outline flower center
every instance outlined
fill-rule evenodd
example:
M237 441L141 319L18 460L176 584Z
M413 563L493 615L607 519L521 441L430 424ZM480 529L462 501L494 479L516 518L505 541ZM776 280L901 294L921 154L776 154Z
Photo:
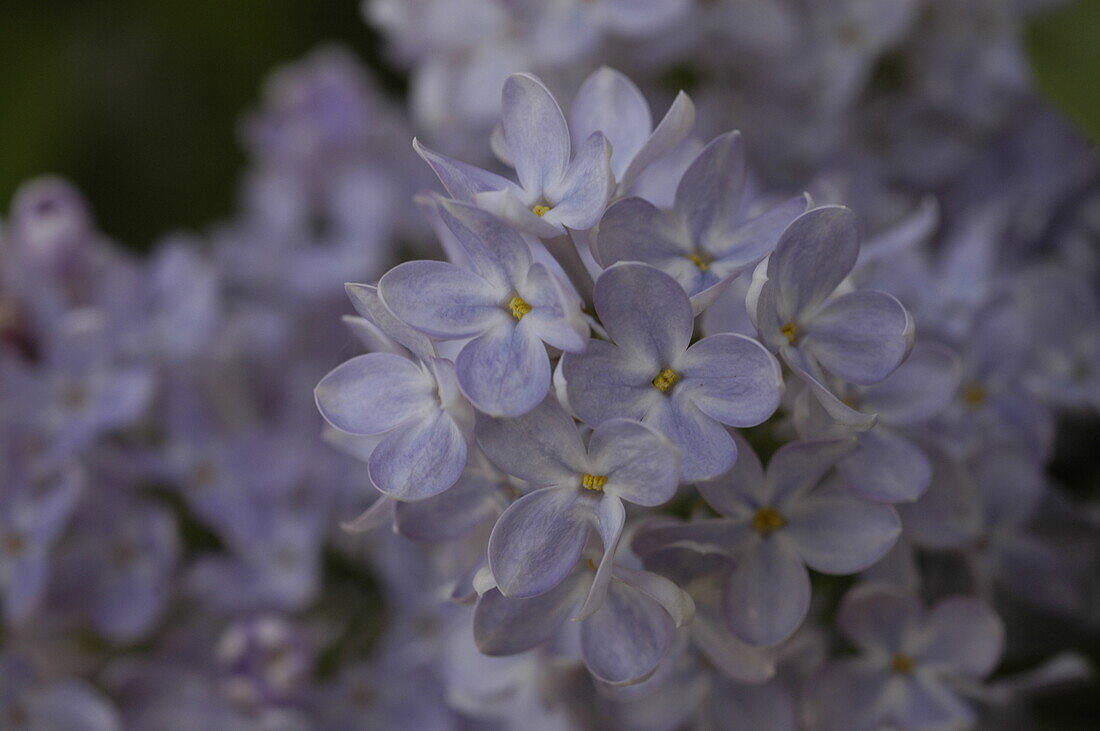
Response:
M970 406L977 406L983 403L986 398L986 392L981 386L975 383L972 383L964 387L962 396L965 403Z
M897 654L892 658L891 667L894 672L904 675L910 674L914 668L914 664L911 658L903 654Z
M603 475L593 475L585 472L582 477L582 486L584 489L598 492L602 492L607 480L607 476Z
M546 213L550 211L552 207L544 205L538 204L533 206L532 206L531 210L536 216L541 217Z
M507 307L516 320L520 320L525 315L532 311L532 307L527 302L517 295L508 300Z
M789 344L793 344L798 334L797 326L792 322L788 322L781 327L780 331L786 338Z
M752 522L753 530L762 536L766 536L786 525L786 520L780 513L772 508L767 507L758 509L753 517Z
M697 254L692 254L687 257L701 272L706 272L709 268L709 261L701 255Z
M676 372L668 368L664 368L652 379L651 383L656 389L662 393L666 392L676 384L680 377Z

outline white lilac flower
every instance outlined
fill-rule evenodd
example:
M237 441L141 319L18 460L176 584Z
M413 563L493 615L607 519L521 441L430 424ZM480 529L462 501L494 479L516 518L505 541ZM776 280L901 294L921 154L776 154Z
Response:
M585 443L577 425L552 396L537 408L520 418L478 420L478 441L488 457L502 470L531 484L533 489L506 509L494 527L488 546L488 560L497 586L506 597L529 597L544 593L558 585L575 566L594 525L604 545L604 555L583 612L590 615L602 602L626 516L624 502L656 507L670 499L676 490L679 467L676 450L657 430L630 419L611 419L599 424Z
M818 728L851 731L879 728L884 724L908 728L946 728L969 727L977 721L976 711L959 694L958 689L972 686L995 669L1003 653L1005 629L996 614L983 603L969 596L948 596L926 610L916 598L883 586L866 583L850 591L842 602L837 621L842 634L861 652L856 658L833 661L820 674L813 694L818 703Z
M356 435L378 435L382 437L368 459L368 473L373 484L385 494L398 499L422 499L443 492L457 481L467 461L467 445L472 438L473 410L458 388L454 363L437 357L429 339L396 321L379 300L375 288L364 285L348 285L349 295L369 324L411 351L403 355L387 352L375 352L353 358L324 376L315 391L317 404L323 416L334 428Z
M807 209L807 196L798 196L752 217L745 213L744 189L746 173L742 138L738 132L728 132L711 141L691 163L679 181L672 211L662 211L646 199L635 197L622 199L610 206L601 221L594 251L597 261L605 267L619 261L641 261L655 266L676 279L692 299L693 311L697 314L712 302L735 276L754 266L772 251L780 235L792 221Z
M833 419L851 425L870 426L874 417L859 413L839 400L825 385L826 373L852 384L869 385L883 380L907 358L913 342L914 322L906 309L892 295L874 290L845 291L843 283L857 261L860 243L853 212L841 206L824 206L804 213L784 231L773 253L757 267L748 299L748 311L762 339L810 387Z
M674 525L656 526L635 538L634 547L644 554L667 547L691 548L702 553L718 553L729 557L736 563L725 587L724 610L729 627L741 638L755 645L774 645L790 637L806 618L810 603L810 583L807 567L829 574L851 574L865 569L881 558L897 540L902 526L893 507L856 497L837 481L827 479L837 462L856 447L852 439L789 443L774 454L766 473L750 447L743 443L734 469L715 480L698 484L701 495L722 517Z
M440 200L439 213L465 251L473 270L445 262L427 261L405 262L384 275L378 285L378 295L393 314L411 327L436 339L469 339L455 358L455 375L461 392L482 412L497 416L517 416L533 408L544 399L550 384L551 368L544 343L569 352L584 351L589 327L581 315L580 300L572 289L541 263L532 261L530 250L521 236L493 215L472 206L453 201Z
M751 427L769 418L777 409L783 385L778 363L760 343L743 335L727 333L710 336L692 344L693 318L688 296L676 281L651 265L633 262L617 263L599 275L594 294L596 312L611 341L592 340L584 354L566 354L561 361L571 409L584 421L593 426L611 418L638 419L664 433L681 451L681 479L689 481L716 476L732 467L738 451L725 426Z

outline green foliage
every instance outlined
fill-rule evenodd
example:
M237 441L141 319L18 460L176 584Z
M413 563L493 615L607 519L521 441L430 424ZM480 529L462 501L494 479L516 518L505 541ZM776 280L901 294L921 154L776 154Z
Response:
M1068 114L1094 143L1100 142L1100 0L1080 0L1039 17L1027 27L1026 40L1036 82L1040 91Z

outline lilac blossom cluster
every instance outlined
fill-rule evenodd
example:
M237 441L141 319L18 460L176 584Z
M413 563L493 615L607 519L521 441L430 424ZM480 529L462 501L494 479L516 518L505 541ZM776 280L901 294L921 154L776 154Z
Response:
M411 72L410 117L384 97L348 53L326 48L270 77L264 107L241 125L250 158L237 214L201 235L173 234L137 259L99 233L86 200L60 179L33 180L18 191L0 238L0 627L0 727L40 729L739 728L766 729L988 728L1027 721L1027 698L1085 678L1090 668L1070 643L1039 638L1030 616L1098 632L1100 519L1098 496L1074 496L1049 475L1062 422L1100 412L1100 166L1093 151L1031 93L1016 34L1037 1L874 0L693 2L688 0L367 0L364 9Z

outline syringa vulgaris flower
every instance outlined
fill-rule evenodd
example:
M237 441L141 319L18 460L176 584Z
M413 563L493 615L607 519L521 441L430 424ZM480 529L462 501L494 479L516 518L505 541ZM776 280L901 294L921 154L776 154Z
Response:
M601 604L626 516L624 502L653 507L668 501L676 490L679 467L676 450L657 430L630 419L609 419L598 426L585 444L578 426L551 395L535 410L515 419L479 419L478 440L489 459L507 473L524 480L536 488L512 504L499 518L488 543L489 567L502 594L509 597L529 597L544 593L557 586L576 565L593 527L597 528L604 546L604 555L582 614L587 617Z
M857 410L878 415L875 424L866 430L847 426L834 421L809 388L798 395L794 408L795 425L803 439L854 438L859 446L854 452L840 461L837 468L846 485L856 493L869 499L892 503L915 501L925 492L931 480L932 467L922 448L906 435L906 430L919 428L943 412L955 397L961 378L960 359L949 348L933 343L917 343L904 363L886 379L872 386L841 385L840 394L846 404Z
M602 132L593 132L580 146L575 157L571 157L570 133L564 115L551 93L539 79L529 74L511 74L505 83L502 94L502 126L509 157L515 168L519 184L495 174L451 159L431 151L414 141L414 147L436 173L447 192L456 199L471 202L498 215L516 229L545 239L565 235L566 229L585 230L595 225L603 213L615 182L610 166L611 146Z
M748 298L748 311L763 341L810 387L833 419L846 424L865 427L873 423L874 416L861 413L841 402L824 383L827 373L849 383L866 386L883 380L907 358L913 342L914 322L906 309L893 296L876 290L845 291L842 285L857 261L860 245L855 216L849 209L839 206L825 206L803 213L784 231L773 253L757 267Z
M752 449L743 442L734 468L719 478L698 484L701 495L723 517L673 525L655 526L635 538L634 548L644 555L664 548L679 547L728 556L736 563L725 587L724 610L729 627L741 638L755 645L774 645L790 637L806 618L810 603L810 584L807 566L821 572L840 575L858 572L878 561L897 540L902 526L893 507L859 498L836 481L825 480L837 462L856 447L852 439L789 443L777 451L765 472Z
M609 266L618 261L641 261L657 267L677 280L692 299L693 310L697 315L716 298L733 277L756 264L771 252L784 229L807 208L807 196L798 196L754 216L746 215L743 198L746 172L742 138L739 132L729 132L716 138L701 151L684 173L676 189L673 210L663 211L641 197L624 198L610 206L601 221L593 254L602 265Z
M496 588L489 589L479 598L474 615L474 636L479 650L490 655L510 655L523 652L551 639L570 618L579 619L580 649L584 662L594 677L611 685L628 685L643 681L655 671L671 646L675 628L690 623L694 614L694 605L690 597L669 580L651 572L615 565L593 572L594 561L590 558L570 565L566 576L551 590L530 598L506 597ZM605 570L605 600L591 613L583 609Z
M814 686L813 697L817 700L818 728L841 731L867 731L885 726L903 728L970 728L977 720L976 712L956 689L974 686L997 666L1004 648L1004 627L995 613L983 603L968 596L948 596L926 610L915 597L882 585L864 584L848 592L841 604L837 622L843 635L859 649L858 657L831 662L822 671Z
M368 458L368 471L372 484L389 497L406 500L424 499L448 489L459 477L467 461L467 446L473 435L474 411L458 387L454 364L437 356L430 339L398 322L380 301L375 288L365 285L347 285L349 296L367 324L362 326L398 352L374 352L351 359L324 376L314 392L321 415L335 428L355 435L378 435L380 439Z
M383 276L378 285L378 295L395 316L416 330L438 339L470 339L456 357L454 366L459 388L478 410L494 416L517 416L535 407L546 396L552 372L544 343L569 352L584 351L589 328L581 315L579 296L544 265L533 261L529 247L519 234L493 215L467 204L441 199L438 212L466 252L473 271L447 262L429 261L404 262Z
M681 479L687 481L710 478L728 470L735 461L738 449L723 424L740 427L755 426L770 417L777 408L783 386L778 362L760 343L743 335L726 333L706 337L691 345L694 318L688 296L674 279L648 264L624 261L605 270L596 282L594 297L596 311L612 342L592 339L585 353L562 356L570 408L585 422L594 426L612 417L641 420L663 432L681 452Z

